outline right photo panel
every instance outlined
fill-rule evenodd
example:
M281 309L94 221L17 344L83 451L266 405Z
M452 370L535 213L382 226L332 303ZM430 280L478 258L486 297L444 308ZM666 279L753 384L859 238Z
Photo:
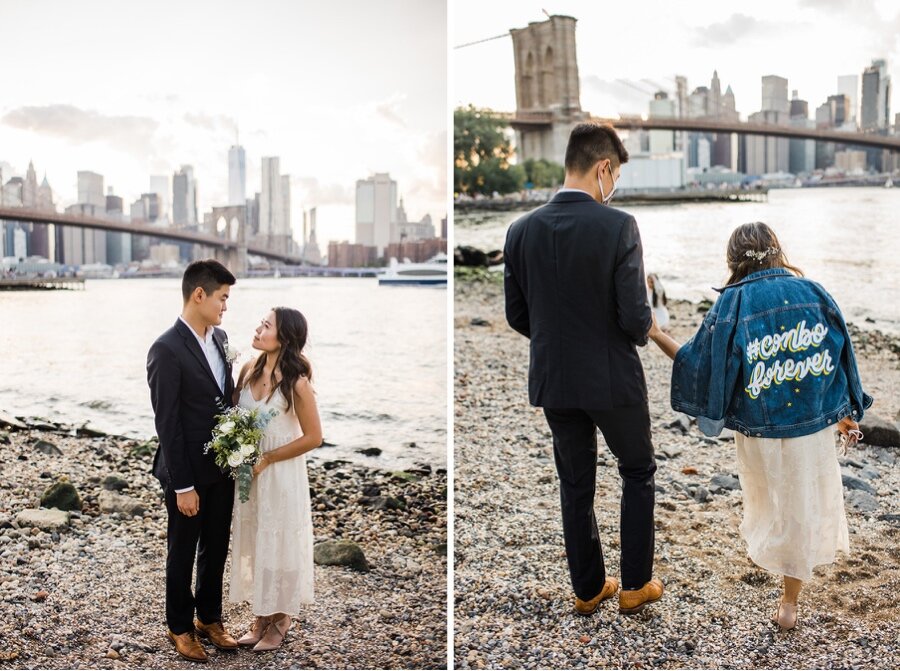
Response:
M890 82L898 79L900 13L890 3L765 2L736 11L717 2L580 5L557 13L524 3L458 0L453 4L454 208L454 664L456 668L900 668L900 597L900 254L900 101Z

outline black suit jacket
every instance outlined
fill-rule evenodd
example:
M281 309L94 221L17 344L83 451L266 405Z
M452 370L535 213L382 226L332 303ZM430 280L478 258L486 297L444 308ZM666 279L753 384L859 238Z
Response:
M530 339L529 396L532 405L550 408L576 408L601 410L634 405L647 400L646 382L636 345L645 345L652 320L646 289L640 235L634 218L626 213L600 204L583 192L559 192L549 203L515 221L508 230L504 252L506 316L510 326Z
M211 433L216 423L215 416L221 413L217 399L226 407L231 407L233 391L232 368L225 354L227 336L223 330L215 328L213 338L225 363L225 392L220 390L207 360L192 330L179 319L174 326L161 335L150 348L147 361L147 372L159 444L153 463L153 472L163 485L174 490L215 483L227 477L215 463L213 453L204 454L204 446L211 438Z

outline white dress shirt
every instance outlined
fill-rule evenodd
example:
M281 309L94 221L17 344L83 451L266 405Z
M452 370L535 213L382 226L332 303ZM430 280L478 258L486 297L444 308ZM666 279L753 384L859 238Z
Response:
M226 370L225 362L221 355L216 344L213 339L214 331L214 327L211 326L207 328L204 339L197 335L196 331L179 315L179 318L188 328L197 340L209 364L220 390L224 393ZM177 494L189 492L195 488L191 487L180 490L174 490Z

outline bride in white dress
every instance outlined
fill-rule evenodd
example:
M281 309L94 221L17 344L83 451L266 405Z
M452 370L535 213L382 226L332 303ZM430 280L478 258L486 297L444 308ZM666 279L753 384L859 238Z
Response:
M310 363L302 353L308 334L307 322L300 312L289 308L274 308L262 321L255 334L252 345L261 354L242 368L235 393L235 402L242 407L278 411L266 428L261 443L261 457L255 468L248 502L242 504L236 495L234 504L232 554L229 602L249 601L256 618L248 633L237 642L260 652L279 647L301 605L314 602L313 537L310 499L305 454L322 444L322 431L311 380L312 374Z

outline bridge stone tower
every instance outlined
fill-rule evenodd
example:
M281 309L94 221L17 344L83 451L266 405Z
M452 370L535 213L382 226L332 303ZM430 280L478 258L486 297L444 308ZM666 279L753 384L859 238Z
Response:
M237 276L246 275L248 269L247 252L247 209L245 205L235 205L223 207L213 207L211 212L206 217L204 225L208 234L217 235L233 243L225 248L217 248L215 252L215 258L226 266Z
M517 134L517 146L520 160L544 158L563 165L568 137L574 125L588 119L589 115L581 109L575 34L576 18L554 14L548 21L530 23L527 28L511 30L514 52L517 109L512 124Z

